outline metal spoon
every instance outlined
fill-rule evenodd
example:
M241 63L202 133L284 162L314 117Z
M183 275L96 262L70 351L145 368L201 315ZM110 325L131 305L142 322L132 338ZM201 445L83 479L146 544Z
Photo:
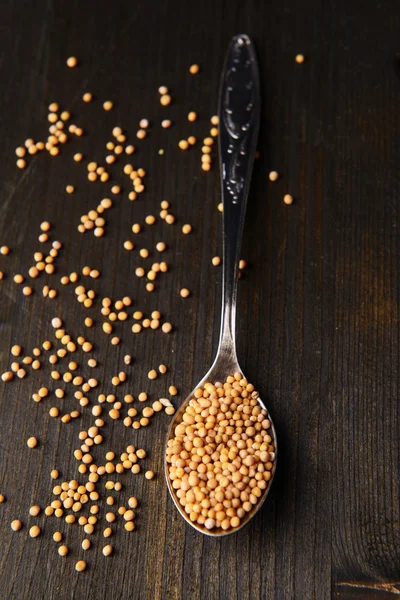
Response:
M208 382L214 383L218 381L224 382L228 376L241 371L236 354L235 331L238 267L246 207L258 136L260 113L260 96L258 67L253 44L247 35L241 34L232 39L228 52L222 76L220 91L219 122L219 144L223 209L223 253L222 308L220 338L216 357L209 371L194 389L202 387ZM247 523L261 507L270 489L276 468L276 434L270 415L271 427L268 432L275 447L275 459L269 484L259 501L241 521L239 527L229 530L216 529L208 530L203 526L191 521L179 502L168 475L168 464L165 460L165 473L169 491L174 502L180 513L191 526L203 533L214 537L226 535L237 531ZM193 397L193 390L175 415L168 434L168 440L174 437L174 429L182 420L183 414L189 402ZM259 405L266 410L262 400L258 398Z

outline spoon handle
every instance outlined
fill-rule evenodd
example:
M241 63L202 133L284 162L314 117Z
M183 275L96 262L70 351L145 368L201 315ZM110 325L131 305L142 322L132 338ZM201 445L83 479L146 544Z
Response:
M232 39L228 52L221 80L219 106L219 147L223 211L223 271L221 328L217 359L220 355L231 360L232 364L237 363L235 337L235 330L238 269L246 207L258 137L260 114L260 92L258 66L253 43L247 35L241 34Z

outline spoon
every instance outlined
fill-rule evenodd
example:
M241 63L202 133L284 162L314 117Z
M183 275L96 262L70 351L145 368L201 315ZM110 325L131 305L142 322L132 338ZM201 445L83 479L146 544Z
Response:
M221 80L219 112L219 145L221 180L223 207L223 252L222 307L220 337L216 357L210 369L186 399L175 415L169 430L168 440L174 437L174 429L182 420L183 414L196 389L207 383L224 382L229 375L239 372L243 375L238 363L235 339L235 325L239 258L243 231L246 207L258 135L260 115L260 96L258 67L253 43L247 35L241 34L232 39L228 52ZM217 537L230 534L242 528L260 509L270 489L276 468L276 434L271 418L267 415L272 425L268 431L275 449L275 457L269 483L261 498L243 518L238 527L228 530L217 528L209 530L204 526L190 520L180 503L169 477L167 461L165 459L165 473L169 491L178 510L188 523L198 531L210 536ZM258 402L261 408L267 410L259 397Z

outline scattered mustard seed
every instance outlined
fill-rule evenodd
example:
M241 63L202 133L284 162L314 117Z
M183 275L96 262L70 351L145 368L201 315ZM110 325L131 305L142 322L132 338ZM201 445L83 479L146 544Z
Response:
M30 537L35 538L39 536L41 532L41 530L39 526L35 525L30 528L29 533Z
M292 196L290 194L286 194L283 199L284 203L287 205L291 205L293 202L294 201Z
M67 59L66 63L69 68L73 68L77 66L78 62L77 58L73 56Z
M27 443L28 447L32 449L36 447L38 442L36 437L30 437L27 441Z
M11 522L11 529L14 531L19 531L22 527L22 523L20 520L16 519Z
M270 181L274 182L275 181L279 178L279 176L278 172L274 171L272 171L269 173L269 177Z

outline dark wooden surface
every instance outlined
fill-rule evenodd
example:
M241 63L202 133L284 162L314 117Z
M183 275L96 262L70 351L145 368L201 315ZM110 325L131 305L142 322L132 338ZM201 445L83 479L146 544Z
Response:
M102 391L111 392L110 377L123 368L122 356L130 351L135 359L122 390L136 394L145 389L156 399L173 382L185 395L208 368L216 348L221 271L210 266L212 256L221 252L217 162L211 173L201 173L199 149L184 154L176 149L177 140L193 131L199 138L208 132L210 115L214 114L222 59L231 35L243 31L253 36L258 48L264 98L260 149L249 206L243 252L250 265L239 285L238 355L245 373L256 384L273 415L280 442L279 466L273 490L261 513L242 531L221 541L203 537L183 523L168 496L162 473L163 446L169 418L160 413L149 428L136 432L108 419L98 460L108 448L121 452L129 442L145 446L151 455L146 463L158 473L153 483L129 474L122 475L121 503L134 493L140 500L136 531L128 535L120 525L113 539L115 555L107 559L102 556L102 525L96 531L84 574L74 572L75 560L83 557L81 528L40 516L43 535L32 541L26 530L36 520L27 516L30 504L47 505L52 498L49 471L56 466L66 479L79 476L73 450L79 445L78 432L94 420L88 408L77 422L65 425L47 415L50 406L76 407L71 390L62 403L53 397L36 405L30 394L50 381L50 365L20 381L0 385L0 490L8 499L0 508L0 597L5 599L238 600L379 600L400 594L399 463L399 304L400 84L395 59L400 50L400 8L397 2L263 2L255 0L222 2L29 2L3 0L0 9L0 136L2 147L0 169L0 242L13 248L9 257L0 256L0 267L8 276L0 285L0 369L8 369L10 345L20 343L27 352L52 335L50 319L59 314L73 335L82 334L94 342ZM93 160L103 161L112 126L122 125L133 141L139 118L146 116L155 123L168 115L177 124L167 132L156 126L133 159L148 171L147 191L135 204L127 200L126 187L111 211L103 239L77 233L78 218L109 193L109 184L88 184L84 166L72 162L74 152L81 151ZM151 330L134 337L127 322L120 326L122 345L113 349L100 327L99 302L88 311L75 301L73 287L60 286L59 276L87 265L101 269L102 277L92 284L101 296L132 295L135 308L148 312L158 308L176 327L170 336ZM150 248L161 238L169 244L170 273L157 280L157 291L149 295L133 273L141 258L121 248L133 222L158 211L161 199L169 199L178 221L172 228L159 224L142 232L138 245ZM48 103L59 101L88 134L72 140L59 157L36 156L25 171L16 170L14 148L28 137L44 139ZM11 275L27 271L38 244L39 223L46 218L54 224L53 237L64 243L55 274L35 280L33 296L25 299ZM50 536L58 528L66 532L71 555L62 560ZM168 84L175 100L170 109L159 108L157 87ZM149 385L146 372L164 360L170 374ZM57 300L44 299L39 290L47 282L60 291ZM80 57L80 67L72 71L64 66L69 55ZM189 129L185 114L196 109L201 119ZM9 522L18 517L25 523L21 533L12 533ZM80 100L83 91L92 91L97 100L88 106ZM201 64L201 75L190 77L187 69L192 62ZM106 98L115 101L115 110L106 114L100 107ZM190 299L182 301L177 292L183 285L193 290ZM267 174L272 168L283 174L278 182L269 184ZM36 434L41 445L29 451L25 439ZM193 235L184 237L179 230L184 222L193 224ZM97 327L85 331L83 318L94 315ZM281 200L287 191L295 197L294 205L286 208ZM63 190L69 182L77 186L76 194L68 197ZM307 56L304 66L293 62L298 51ZM115 165L114 179L125 183Z

